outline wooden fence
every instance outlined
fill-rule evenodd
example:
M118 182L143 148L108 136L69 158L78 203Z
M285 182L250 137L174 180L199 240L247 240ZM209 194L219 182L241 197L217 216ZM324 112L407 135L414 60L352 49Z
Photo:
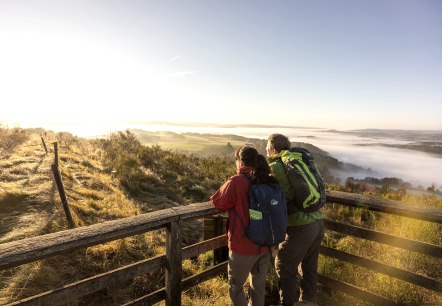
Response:
M97 224L7 243L0 245L0 269L6 269L60 254L68 254L72 251L161 228L166 228L166 236L165 255L154 257L73 283L15 302L9 305L55 305L65 303L106 288L132 279L136 276L161 268L165 268L165 287L124 305L150 305L163 300L169 305L181 305L181 291L226 272L227 263L223 262L197 275L182 280L182 260L225 246L226 242L224 235L182 248L182 221L216 215L218 212L209 202L166 209L150 213ZM417 208L395 201L376 199L348 193L327 191L328 202L413 218L442 224L442 209L434 208ZM320 249L322 254L409 282L433 291L438 294L442 294L442 285L441 281L330 248L324 246ZM362 238L440 258L442 257L442 247L440 246L402 238L342 223L326 220L325 224L328 231L333 231ZM393 301L365 290L321 274L319 280L324 286L347 293L377 305L396 305Z

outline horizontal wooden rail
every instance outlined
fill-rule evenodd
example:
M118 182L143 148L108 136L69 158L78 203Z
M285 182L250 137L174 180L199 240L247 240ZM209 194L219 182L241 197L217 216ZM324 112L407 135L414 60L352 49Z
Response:
M196 275L190 277L183 280L182 289L185 290L189 289L205 281L222 274L227 271L227 262L223 262L215 266ZM145 296L139 298L128 303L124 304L124 306L145 305L152 305L161 301L165 299L166 292L164 287L161 289L156 291L152 293Z
M377 306L398 306L398 304L393 301L386 298L367 291L359 288L353 285L337 280L321 274L318 274L318 281L327 287L340 291L360 299L371 303Z
M340 223L333 221L328 220L324 220L324 222L326 229L353 236L401 248L412 251L419 252L419 253L433 256L437 258L442 258L442 247L440 246L430 244L408 239L402 238L387 234L350 225Z
M166 264L166 259L165 255L157 257L131 264L112 271L94 276L47 292L18 301L7 305L29 305L36 306L57 305L65 303L106 288L110 286L118 284L133 278L138 275L144 274L162 267Z
M197 275L181 280L181 260L193 257L203 253L226 245L226 240L224 235L184 248L174 254L175 241L180 246L181 220L199 218L220 213L208 202L185 206L181 206L136 216L26 239L7 243L0 245L0 269L10 268L59 254L66 254L79 249L143 233L160 228L167 228L169 237L166 246L167 254L139 262L83 280L16 302L12 305L21 304L44 305L65 303L115 284L129 280L136 276L165 266L169 277L165 288L158 290L131 302L126 305L143 305L164 300L168 304L179 303L180 297L178 291L191 287L225 271L225 262ZM442 224L442 208L418 208L398 202L333 191L327 191L328 202L404 216ZM442 259L442 247L435 245L398 237L350 225L343 224L328 220L324 220L327 229L348 235L370 240L436 257ZM437 292L441 292L441 285L439 281L364 258L332 249L322 247L321 252L326 255L382 273L392 276ZM392 301L343 282L322 275L319 280L325 285L378 305L396 305ZM175 275L173 270L178 270Z
M165 266L166 262L166 255L161 255L156 257L144 260L104 273L49 291L18 301L7 305L33 305L37 306L54 305L65 303L106 288L110 286L130 280L139 275L145 274L152 271ZM223 235L183 248L182 254L183 259L188 259L211 250L227 245L226 237ZM158 295L162 297L162 293L152 293L152 297Z
M13 267L40 259L64 253L69 253L75 250L147 232L154 229L164 227L171 222L179 219L183 220L216 214L217 210L209 202L205 203L195 204L166 209L136 216L106 222L78 228L6 243L1 245L0 250L0 269Z
M405 270L394 267L372 260L327 247L321 246L320 252L324 255L343 261L363 267L374 271L400 279L407 282L420 286L427 289L442 293L442 282L435 279L416 274Z
M366 208L370 210L404 216L416 219L442 224L442 208L424 207L414 207L399 201L377 198L351 193L336 191L327 191L326 195L327 197L327 202L332 203L336 203L359 208Z

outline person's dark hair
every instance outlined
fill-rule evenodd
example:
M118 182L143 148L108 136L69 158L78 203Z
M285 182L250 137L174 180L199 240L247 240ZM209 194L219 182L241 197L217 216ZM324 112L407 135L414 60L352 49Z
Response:
M278 153L282 151L283 150L288 150L291 146L291 145L290 141L287 136L281 134L277 134L275 133L276 134L271 134L268 138L268 140L271 145L275 150Z
M265 157L257 152L255 148L249 146L245 146L235 151L235 156L237 160L243 161L244 165L252 167L252 172L250 173L253 183L262 184L266 183L267 184L276 184L278 183L275 177L271 176L271 171L269 167Z
M259 154L258 157L258 161L256 166L254 169L252 177L252 182L258 184L278 184L278 183L277 179L273 176L271 174L271 170L268 164L266 159L263 155Z

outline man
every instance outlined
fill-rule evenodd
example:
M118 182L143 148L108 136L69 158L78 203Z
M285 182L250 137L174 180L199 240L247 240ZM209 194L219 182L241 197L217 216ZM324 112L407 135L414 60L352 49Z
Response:
M292 153L287 150L292 146L287 136L280 134L273 134L269 136L266 149L270 167L273 174L279 182L284 191L287 200L288 220L288 226L285 240L279 246L279 251L275 261L276 271L279 278L279 283L280 297L282 305L310 305L317 303L317 273L319 252L319 248L324 234L323 213L319 210L309 213L299 211L292 202L294 194L287 177L282 160L289 158ZM300 295L297 277L299 264L301 264L302 277L300 283L302 295Z

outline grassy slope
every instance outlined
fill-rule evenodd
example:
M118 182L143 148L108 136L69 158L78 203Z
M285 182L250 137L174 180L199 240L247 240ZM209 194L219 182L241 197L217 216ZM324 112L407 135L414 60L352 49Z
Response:
M82 226L133 215L175 205L183 205L207 197L225 178L219 167L227 167L223 160L211 162L154 147L142 149L142 171L131 177L131 185L124 187L116 177L112 178L108 165L102 164L104 153L98 142L75 138L70 135L48 133L47 142L59 141L60 163L67 195L76 223ZM0 160L0 243L66 229L67 226L50 170L53 154L45 154L38 134L32 134L28 140L8 153L2 152ZM162 230L154 233L137 236L78 251L66 256L59 256L5 271L0 272L0 304L8 302L47 290L139 260L163 253L164 237ZM386 217L376 213L370 214L367 222L362 220L363 211L343 208L334 209L331 205L326 210L327 215L332 218L409 238L441 245L441 235L436 234L442 227L398 217ZM406 285L404 294L403 284L349 265L336 262L321 256L320 271L367 287L366 279L374 285L368 286L372 291L391 296L397 300L410 304L417 304L423 301L441 302L429 293L417 293L417 288ZM440 279L441 263L415 254L406 254L399 250L390 250L375 244L330 233L326 238L326 243L339 249L379 260L375 254L384 254L381 261ZM110 288L84 299L80 304L106 305L124 302L158 288L164 280L161 272L155 272L150 275L139 277L122 288ZM226 281L214 279L186 292L183 298L183 305L228 305ZM188 261L184 262L185 276L194 273L210 263L210 254L200 256L201 265ZM423 198L402 196L394 199L404 200L415 205L442 205L441 201L431 197ZM189 224L185 232L189 243L199 237L190 237L191 233L200 233L200 224ZM334 302L332 297L323 296L321 300ZM398 196L388 192L384 197ZM337 295L341 300L349 297Z
M247 144L254 146L260 154L266 155L266 145L267 141L263 139L251 138L235 135L197 134L199 133L184 133L180 134L172 132L151 132L138 129L131 130L138 138L143 145L158 145L165 148L181 152L194 154L199 157L216 156L220 156L224 157L233 155L234 150ZM302 147L308 149L315 157L315 161L326 181L330 183L336 182L337 178L336 172L349 171L353 172L362 171L370 174L370 170L364 169L355 165L341 162L324 151L317 147L307 143L301 143L295 142L294 146Z
M171 190L166 183L160 184L163 179L161 173L150 173L158 179L158 189L150 192L146 190L134 196L130 194L101 162L103 153L98 143L74 137L69 134L56 134L48 132L46 138L48 146L54 141L59 141L59 152L60 168L69 204L76 224L82 226L135 215L141 213L189 202L178 195L170 195ZM28 140L8 152L1 151L0 160L0 243L12 241L67 229L67 224L50 168L53 161L53 152L45 154L39 134L31 134ZM164 232L160 230L155 232L140 235L77 251L72 254L54 257L8 270L0 271L0 305L9 302L61 286L68 283L100 273L140 260L164 253ZM162 287L164 277L161 270L142 277L137 277L134 281L119 288L111 288L85 298L79 303L100 305L119 304ZM201 233L201 222L187 223L184 233L192 238L185 237L186 242L198 240ZM227 288L224 282L215 279L203 286L201 292L213 291L217 288ZM186 262L186 276L200 269L194 263ZM184 299L198 301L200 292L189 291L189 296L185 295ZM219 301L225 301L226 290L222 295L214 296ZM207 296L202 295L202 299L206 300Z

